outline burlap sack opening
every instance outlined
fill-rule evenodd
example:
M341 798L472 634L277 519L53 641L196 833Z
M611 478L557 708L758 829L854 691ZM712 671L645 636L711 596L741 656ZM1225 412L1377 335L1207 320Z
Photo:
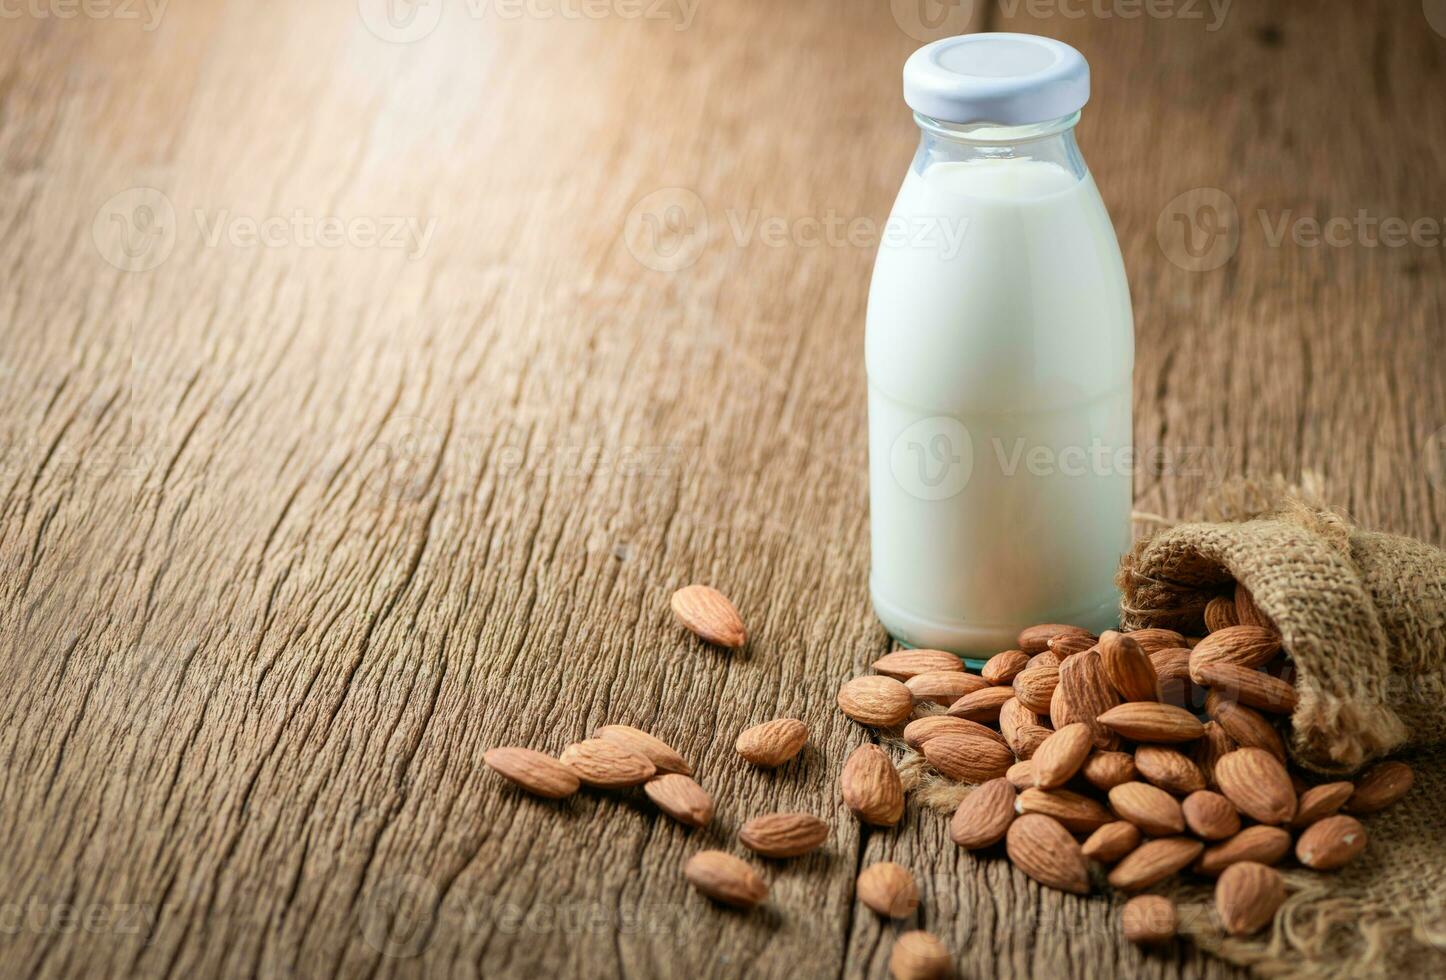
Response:
M1290 895L1270 927L1253 937L1227 938L1219 927L1211 884L1186 875L1167 887L1181 910L1181 934L1223 959L1267 977L1446 977L1446 744L1446 553L1415 540L1359 530L1308 492L1273 481L1232 483L1210 501L1200 522L1170 526L1138 544L1121 569L1124 628L1164 626L1197 636L1203 632L1203 609L1209 599L1241 581L1279 629L1296 666L1301 700L1292 717L1293 752L1300 763L1323 772L1351 772L1374 757L1394 752L1414 767L1418 777L1412 792L1394 807L1364 820L1371 842L1363 855L1339 873L1317 873L1282 862ZM950 814L971 788L943 778L895 736L883 739L904 754L901 772L914 802Z

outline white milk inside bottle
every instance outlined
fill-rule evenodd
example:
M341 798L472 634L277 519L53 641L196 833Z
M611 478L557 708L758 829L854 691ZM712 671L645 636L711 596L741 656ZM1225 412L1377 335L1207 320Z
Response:
M1131 304L1121 256L1108 214L1072 135L1089 93L1088 65L1076 50L1055 40L1016 34L979 34L940 40L916 52L905 65L905 97L923 134L881 241L869 294L866 343L870 429L871 590L876 612L889 632L905 644L982 657L1013 647L1022 627L1043 622L1072 623L1099 630L1116 625L1119 599L1113 576L1130 543L1133 337Z

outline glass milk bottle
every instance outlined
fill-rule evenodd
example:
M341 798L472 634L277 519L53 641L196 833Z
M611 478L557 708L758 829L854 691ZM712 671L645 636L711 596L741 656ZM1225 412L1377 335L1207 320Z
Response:
M1097 631L1116 625L1119 599L1113 576L1131 540L1133 314L1120 251L1108 214L1073 136L1089 93L1089 67L1079 52L1064 43L1029 35L994 33L949 38L927 45L907 60L903 91L922 135L881 240L868 300L866 349L870 430L871 592L878 617L900 642L982 658L1012 647L1024 626L1049 622L1077 624Z

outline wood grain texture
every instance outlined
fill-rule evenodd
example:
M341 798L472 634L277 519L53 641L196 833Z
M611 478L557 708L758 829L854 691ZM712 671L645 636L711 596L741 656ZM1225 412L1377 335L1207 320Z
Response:
M1045 893L997 859L977 860L950 845L942 817L912 809L896 831L861 831L836 795L838 766L869 735L832 709L835 687L889 647L868 606L862 319L874 241L853 219L883 220L916 136L898 96L898 68L914 44L885 4L729 2L638 17L502 16L501 7L444 5L438 28L412 44L381 41L353 3L208 2L169 5L159 21L19 16L0 35L0 437L0 955L18 975L135 975L881 976L895 931L851 900L855 869L888 858L914 869L926 891L921 921L951 945L965 975L1218 976L1231 971L1185 948L1143 958L1120 940L1111 903ZM1140 509L1179 516L1225 474L1312 473L1366 525L1446 539L1446 290L1441 247L1269 247L1255 211L1443 218L1443 40L1412 4L1382 3L1237 5L1216 32L1200 21L1043 16L975 4L972 26L1045 32L1078 44L1095 64L1096 94L1079 133L1126 251L1138 321L1137 441L1171 463L1136 478ZM638 724L681 749L720 804L713 829L688 833L632 793L586 793L558 804L525 798L480 765L485 748L514 743L554 752L605 723ZM711 908L683 883L682 862L702 846L728 847L744 819L775 808L817 812L835 828L825 851L793 863L759 862L773 889L767 908L745 916ZM1197 186L1222 189L1241 216L1239 251L1217 270L1193 273L1173 264L1156 226L1171 199ZM666 597L691 580L718 585L740 606L752 638L736 655L706 650L673 624ZM740 764L730 746L742 727L783 714L807 719L815 734L801 758L771 773ZM298 230L326 218L352 223L345 244L320 245ZM265 222L269 245L250 241L245 219ZM401 236L368 244L366 223Z

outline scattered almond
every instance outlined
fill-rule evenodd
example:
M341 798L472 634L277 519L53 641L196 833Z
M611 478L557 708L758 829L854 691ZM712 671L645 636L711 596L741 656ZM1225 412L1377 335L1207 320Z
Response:
M916 930L901 934L894 944L890 959L890 970L894 980L940 980L952 974L952 962L948 949L935 937L926 931Z
M1078 833L1090 833L1114 819L1113 815L1098 801L1075 792L1061 789L1047 790L1030 787L1021 792L1016 802L1016 812L1049 816L1071 831Z
M1205 788L1205 779L1199 767L1175 747L1162 745L1141 745L1136 748L1134 759L1138 773L1151 783L1175 794L1186 795Z
M972 850L990 846L1002 839L1015 817L1016 792L1006 778L996 778L983 783L963 798L955 812L950 825L950 836L955 844Z
M1048 649L1050 640L1065 632L1090 635L1093 642L1093 635L1081 627L1059 624L1041 624L1025 628L1018 637L1018 648L1029 654L1038 654Z
M1085 857L1103 864L1111 864L1119 860L1139 846L1143 835L1134 824L1124 820L1118 820L1103 825L1095 830L1082 845L1082 851Z
M1243 625L1255 626L1275 631L1275 626L1257 605L1251 592L1241 584L1237 583L1234 593L1233 602L1239 622Z
M1206 712L1239 747L1260 747L1283 761L1287 758L1284 742L1272 723L1262 714L1246 706L1212 691L1206 698Z
M1200 841L1184 837L1166 837L1147 841L1123 858L1108 875L1108 884L1123 891L1137 891L1158 883L1188 865L1199 856L1204 846Z
M1295 815L1297 797L1284 766L1273 754L1261 749L1246 746L1225 755L1215 764L1215 776L1221 790L1240 811L1263 824L1285 824Z
M1082 723L1074 723L1052 733L1038 746L1030 757L1034 763L1033 772L1035 786L1044 789L1061 787L1075 775L1092 750L1092 735L1089 728Z
M522 747L499 747L487 751L483 757L484 763L504 777L530 793L550 799L564 798L576 792L580 785L579 777L569 766L546 754Z
M964 732L937 735L923 743L921 751L927 761L948 778L970 783L981 783L1005 775L1014 760L1012 752L992 739Z
M594 737L567 746L561 754L561 761L573 771L584 784L601 788L619 788L640 785L656 774L656 767L649 759L610 740Z
M931 702L946 706L951 705L966 695L983 689L989 686L983 678L971 673L950 670L927 672L910 677L905 683L916 702Z
M706 642L727 648L740 648L746 643L747 635L742 619L731 601L716 589L702 585L690 585L673 593L670 607L682 624Z
M1012 863L1028 876L1045 886L1077 894L1087 894L1090 890L1087 863L1079 845L1062 824L1051 817L1036 813L1026 813L1012 822L1006 836L1006 851Z
M1130 942L1144 946L1166 944L1175 937L1178 929L1178 918L1175 905L1169 898L1153 895L1142 895L1130 899L1122 909L1121 918L1123 933Z
M1272 868L1256 862L1243 861L1231 865L1221 873L1215 892L1216 908L1223 926L1229 934L1237 936L1249 935L1258 931L1271 921L1286 896L1284 883L1279 873Z
M1288 832L1278 827L1263 825L1254 825L1244 829L1230 838L1204 851L1195 868L1197 872L1208 875L1217 875L1227 867L1242 861L1251 861L1268 865L1276 863L1290 850L1291 838Z
M768 887L761 877L748 863L733 855L715 850L698 852L685 864L684 876L702 893L713 900L742 909L751 909L767 897Z
M1056 668L1060 667L1061 659L1051 651L1046 650L1030 657L1026 667L1038 667L1047 666Z
M1187 639L1179 632L1172 630L1160 628L1147 628L1131 631L1127 635L1144 649L1147 654L1152 654L1158 651L1166 649L1186 647L1188 643Z
M1010 743L1010 747L1018 758L1026 760L1031 759L1045 740L1053 734L1053 730L1041 725L1021 725L1016 730Z
M1141 782L1130 782L1113 787L1108 793L1110 806L1116 815L1136 825L1146 834L1153 837L1163 837L1182 833L1186 827L1180 803L1174 797L1157 787Z
M997 721L1003 704L1015 696L1011 687L1003 686L986 686L957 700L948 710L949 715L979 722L988 722Z
M1087 759L1080 769L1086 780L1098 789L1106 792L1115 786L1132 781L1136 778L1137 771L1134 759L1129 753L1114 751L1101 752L1097 751Z
M1055 666L1041 665L1023 670L1013 678L1012 687L1021 705L1030 710L1042 714L1049 713L1052 699L1060 678L1059 668Z
M1203 724L1187 710L1159 702L1137 701L1118 705L1099 715L1098 721L1113 731L1128 738L1143 742L1172 743L1192 741L1203 735Z
M1302 832L1296 844L1295 853L1300 863L1317 870L1335 870L1355 859L1366 847L1367 837L1365 829L1358 820L1348 815L1338 814L1318 821Z
M866 744L854 750L845 763L840 778L841 791L845 804L864 822L878 826L894 826L902 817L904 806L903 788L899 775L887 753L876 745Z
M1049 651L1053 653L1062 661L1069 657L1089 649L1096 645L1097 640L1092 634L1085 632L1066 632L1057 635L1048 642Z
M1161 700L1158 678L1149 656L1144 649L1132 636L1112 631L1106 631L1101 634L1098 646L1102 665L1106 678L1117 693L1127 702L1157 701Z
M1212 632L1189 653L1190 676L1196 683L1204 684L1200 671L1210 664L1228 664L1253 670L1267 664L1281 649L1281 640L1278 634L1260 627L1236 625Z
M1299 795L1296 814L1291 822L1291 826L1301 828L1333 815L1349 800L1355 788L1352 783L1345 781L1321 784L1307 789Z
M671 746L651 734L631 726L623 725L605 725L594 731L594 737L609 740L634 753L649 758L659 773L677 773L692 776L693 769Z
M862 676L853 679L842 686L837 697L837 704L849 718L862 724L873 727L893 727L907 720L913 709L913 695L902 682L886 676Z
M1392 805L1406 795L1414 781L1414 774L1410 767L1401 762L1392 761L1377 764L1363 776L1344 808L1347 812L1359 815L1373 813Z
M734 746L739 755L754 765L769 768L778 767L796 757L806 743L809 735L809 729L801 720L789 718L771 720L752 727L739 734Z
M1006 772L1005 778L1018 792L1033 787L1033 775L1032 762L1028 760L1022 760L1011 766Z
M1090 727L1095 747L1106 750L1118 747L1119 737L1101 721L1099 717L1119 703L1119 697L1107 681L1098 651L1089 650L1072 657L1062 663L1060 669L1059 691L1067 708L1067 718L1054 718L1056 730L1073 721L1083 722Z
M666 773L648 780L643 786L644 792L662 811L683 824L697 828L705 826L710 822L714 813L714 802L701 786L689 776L677 773Z
M981 677L991 685L1009 684L1029 663L1029 655L1020 650L1009 650L995 655L986 662L981 670Z
M1204 789L1189 794L1181 804L1183 816L1189 829L1199 837L1208 841L1224 840L1239 832L1241 825L1237 809L1224 795Z
M965 666L958 656L945 651L925 649L905 649L888 654L872 664L872 668L875 672L901 681L905 681L920 674L942 671L962 672Z
M1227 700L1233 700L1250 707L1277 714L1290 714L1298 704L1298 696L1293 684L1255 669L1219 662L1209 662L1195 667L1192 654L1192 673L1199 682Z
M807 813L790 812L768 814L751 819L739 830L739 841L759 855L775 858L783 858L800 856L818 848L828 837L828 826L819 818Z
M1006 736L980 723L945 715L928 715L909 722L903 731L903 738L910 747L921 750L923 744L930 739L942 734L957 734L966 733L991 739L1007 747Z
M892 918L907 918L913 914L919 903L919 892L913 876L904 867L892 862L878 862L864 869L857 879L856 889L859 900L866 906L878 914Z
M1233 598L1223 596L1217 596L1208 602L1204 611L1204 620L1207 632L1212 633L1240 624Z
M1206 781L1207 786L1218 786L1215 776L1215 767L1219 759L1237 748L1237 744L1216 721L1212 720L1205 723L1202 736L1195 744L1194 759Z

